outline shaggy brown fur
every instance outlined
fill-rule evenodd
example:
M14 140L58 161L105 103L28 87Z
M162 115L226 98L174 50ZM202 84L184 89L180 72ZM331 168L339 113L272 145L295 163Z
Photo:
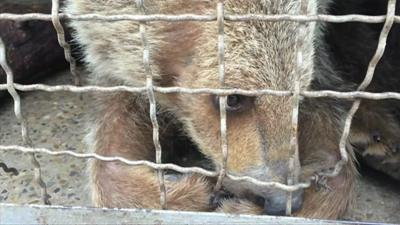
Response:
M314 42L321 33L314 23L309 23L306 28L307 36L303 39L304 59L299 74L294 74L296 67L296 57L295 44L299 26L293 22L225 22L226 57L226 88L293 90L296 76L300 76L301 90L323 88L323 83L331 83L329 76L333 74L328 63L314 61ZM291 98L266 96L255 97L239 96L241 110L228 112L228 139L229 145L228 172L235 175L248 175L264 181L274 181L286 183L288 174L288 161L290 154L291 117L292 113ZM151 50L151 64L156 84L162 86L178 86L194 88L205 87L219 87L217 51L217 26L215 22L202 23L198 22L148 22L147 33ZM119 85L144 86L146 77L142 62L142 47L138 24L130 21L113 22L73 21L72 25L77 31L76 39L83 47L86 62L92 74L93 85ZM155 156L146 95L126 93L96 95L96 112L88 140L91 151L107 156L121 156L134 160L154 160ZM307 100L302 101L299 139L302 173L299 177L300 181L307 180L310 176L333 167L340 158L338 144L343 125L343 114L345 107L333 100ZM154 171L143 167L130 167L119 163L94 161L90 165L90 172L93 201L96 206L159 208L159 185ZM205 156L211 160L217 169L221 168L222 158L219 135L219 112L214 103L214 96L204 95L172 94L156 96L159 106L162 139L167 134L166 130L172 126L168 118L172 118L182 124L183 129ZM353 198L353 183L356 172L352 158L339 176L327 181L331 190L319 189L315 186L305 191L303 206L295 215L316 218L339 218ZM222 202L217 211L243 213L283 213L285 208L286 192L270 188L262 188L246 182L234 182L226 178L222 186L236 197ZM196 175L189 175L175 180L167 180L167 209L206 211L214 210L210 204L212 181ZM299 9L299 0L226 0L225 5L226 14L258 13L263 14L297 14ZM178 14L182 13L215 14L216 0L167 0L163 1L145 0L147 13ZM69 0L67 9L69 13L129 14L138 12L134 0ZM327 6L324 0L319 7L315 0L310 0L308 5L311 15ZM301 206L303 192L294 192L294 205Z
M395 107L398 103L392 100L386 100L384 101L364 101L361 106L360 110L353 122L352 130L350 139L355 148L356 152L360 155L361 160L369 166L377 170L385 173L395 179L400 180L400 172L399 168L400 156L400 146L399 142L400 134L400 125L396 116L393 112L393 104Z
M361 108L354 121L352 129L351 142L359 153L360 160L365 164L391 176L396 179L400 180L400 147L399 143L400 135L400 108L399 101L391 100L369 101L363 100ZM326 44L328 54L338 75L344 79L345 83L353 83L358 86L365 77L369 63L376 51L380 32L383 24L356 23L329 23L325 24L324 35L323 40ZM398 41L400 36L400 25L394 24L390 32L386 41L386 48L381 60L377 65L372 82L368 87L368 91L375 92L400 92L400 80L398 75L400 72L400 64L397 62L400 57L400 42ZM352 14L381 15L386 13L388 1L362 0L354 0L350 1L338 0L334 0L327 10L329 14L337 15ZM400 4L395 5L396 16L400 14Z

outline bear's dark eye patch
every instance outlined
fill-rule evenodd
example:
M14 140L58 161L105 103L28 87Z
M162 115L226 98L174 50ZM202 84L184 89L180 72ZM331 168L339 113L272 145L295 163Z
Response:
M227 98L227 106L226 108L227 112L230 112L235 113L242 112L250 108L252 104L253 100L253 97L246 96L242 95L238 95L234 94L236 95L228 95ZM219 96L213 96L213 104L216 109L219 110Z

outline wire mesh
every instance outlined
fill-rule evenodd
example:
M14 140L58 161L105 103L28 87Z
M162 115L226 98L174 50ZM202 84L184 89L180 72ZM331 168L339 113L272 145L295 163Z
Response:
M150 53L149 46L146 33L146 22L140 22L140 31L143 47L143 62L145 70L146 76L146 83L147 93L150 104L150 115L151 121L153 128L153 140L156 152L156 163L158 164L162 163L162 151L160 142L159 137L159 125L157 119L157 108L155 96L153 88L153 77L150 65ZM163 209L167 209L167 197L164 176L164 170L157 170L159 184L160 186L160 203ZM137 4L142 14L146 14L145 3L144 5L144 0L136 0Z
M59 6L59 0L52 0L52 8L51 12L52 20L53 25L56 31L59 44L64 50L64 53L66 61L69 62L70 66L70 71L73 77L74 77L74 81L75 85L79 86L81 82L81 79L77 71L75 59L72 57L71 53L71 49L70 45L66 42L65 37L65 32L60 20L59 11L60 7Z
M227 115L226 111L227 103L227 96L219 96L220 120L220 129L221 149L223 157L222 161L222 165L219 174L217 182L215 187L215 191L221 190L223 179L225 178L227 170L228 150L227 127ZM218 67L219 80L221 87L225 87L225 54L224 31L224 22L225 24L224 15L224 8L223 1L219 1L217 7L217 12L218 34L218 59L219 69Z
M317 98L334 98L355 100L346 118L343 132L339 143L341 159L336 165L333 172L320 175L332 177L337 176L349 159L346 147L352 120L360 105L362 99L378 100L389 99L395 99L400 100L400 93L391 92L373 93L365 91L371 82L376 68L385 50L388 35L394 23L400 23L400 16L395 16L396 0L389 0L386 15L373 16L359 15L344 15L340 16L326 15L310 15L307 11L308 0L303 0L300 9L300 15L261 15L257 14L225 15L223 1L218 1L216 15L198 15L192 14L172 15L160 14L146 15L145 0L137 0L136 3L140 9L142 15L100 15L96 14L76 15L59 12L59 0L52 0L52 11L51 15L38 13L20 14L0 13L0 20L12 20L16 21L39 20L52 21L56 30L60 46L64 48L66 60L70 63L70 68L75 80L75 85L59 85L51 86L39 84L25 85L14 83L12 71L7 63L5 45L0 37L0 63L7 76L7 84L0 84L0 90L7 90L13 98L16 117L21 124L21 135L23 139L23 145L0 145L0 150L29 153L33 165L35 169L35 180L41 188L43 204L50 204L45 184L41 176L41 167L35 157L36 152L54 156L67 155L72 157L105 161L117 161L132 166L143 165L157 170L160 187L160 203L163 209L167 208L166 190L162 171L169 169L181 173L195 173L210 177L217 177L218 179L215 189L220 189L225 176L234 181L246 181L260 186L278 188L288 192L287 213L291 214L291 192L310 186L313 178L304 183L296 183L291 175L286 184L262 181L246 176L234 176L227 171L226 166L229 155L228 150L226 115L227 95L238 94L249 96L260 96L264 95L279 96L289 96L293 97L292 137L291 142L292 156L290 160L290 171L295 174L299 161L297 137L299 102L300 97ZM301 91L298 80L294 90L276 90L262 89L258 90L197 88L173 87L159 87L154 85L150 62L149 48L146 32L146 22L155 21L167 21L171 22L182 21L216 21L218 25L218 48L219 78L221 87L224 87L225 68L224 61L224 22L253 21L290 21L299 22L299 31L297 45L297 66L301 65L302 61L302 28L306 22L321 22L342 23L347 22L384 23L379 39L376 52L369 64L368 70L364 80L357 90L352 92L322 91ZM53 151L49 149L33 147L29 134L29 127L24 118L20 98L17 91L44 91L48 92L69 91L74 93L93 92L116 92L125 91L135 93L147 93L150 106L150 116L153 127L153 140L156 151L156 162L137 160L130 160L120 157L107 157L92 153L78 153L69 150L61 151ZM143 47L143 64L147 75L145 87L139 87L119 86L111 87L89 86L79 87L79 76L76 70L76 63L71 54L70 46L66 43L64 31L60 21L63 19L89 21L135 21L140 23L140 30ZM161 161L162 151L159 139L159 129L157 119L155 92L161 93L214 94L220 96L220 123L221 149L223 156L222 166L219 171L211 171L196 167L183 167L172 164L166 164Z
M22 113L21 104L21 99L19 95L15 89L13 85L14 77L13 73L6 60L6 55L5 44L0 36L0 64L6 74L7 78L7 89L9 93L12 97L14 101L14 110L16 118L20 122L21 126L21 134L24 146L28 146L32 148L33 144L29 136L29 131L27 123ZM41 187L42 193L42 200L44 204L50 204L49 197L47 190L46 185L42 179L41 166L37 160L34 152L30 152L29 156L32 164L34 168L34 179L35 183Z
M296 46L295 48L297 52L296 62L297 66L294 72L295 74L295 81L293 94L292 99L293 103L292 120L291 131L292 129L290 144L291 152L289 160L289 174L287 180L287 184L291 185L298 181L296 179L299 174L300 165L299 154L298 140L297 136L298 132L299 108L300 104L300 79L301 67L303 63L303 51L304 39L306 35L306 24L304 23L300 23L296 41ZM286 215L292 215L292 192L288 192L287 195L286 211ZM308 0L301 0L300 3L300 14L308 14Z

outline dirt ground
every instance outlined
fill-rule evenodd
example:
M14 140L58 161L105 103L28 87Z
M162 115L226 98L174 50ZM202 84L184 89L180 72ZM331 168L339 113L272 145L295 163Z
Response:
M64 92L49 93L43 92L29 92L22 95L22 108L29 125L29 132L35 147L44 147L54 150L72 150L78 152L84 152L85 147L83 140L85 133L85 114L88 110L87 95ZM349 220L400 223L400 184L374 172L367 172L360 177L357 185L358 189L357 202L348 212L344 219ZM45 155L37 155L43 170L43 178L47 185L52 204L56 205L77 206L90 206L88 193L86 188L87 178L85 172L85 160L66 156L52 157ZM10 167L16 168L19 172L18 176L7 175L0 169L0 203L40 203L39 190L33 183L33 171L27 155L12 151L7 152L0 152L0 162L4 162ZM20 129L14 115L12 102L10 98L3 98L0 102L0 145L22 144ZM70 84L71 76L67 71L43 82L49 84Z

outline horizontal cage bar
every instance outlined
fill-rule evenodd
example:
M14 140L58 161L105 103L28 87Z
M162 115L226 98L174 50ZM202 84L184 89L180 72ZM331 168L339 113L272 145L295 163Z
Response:
M253 14L246 14L242 15L225 15L223 20L232 22L249 21L283 21L306 22L314 22L319 21L335 23L355 22L374 23L382 23L386 21L386 15L370 16L366 15L354 14L335 16L337 15L291 15L283 14L275 15ZM217 15L211 15L184 14L176 15L161 14L143 15L135 15L131 14L115 15L86 14L78 15L64 13L59 13L59 19L66 19L82 21L104 21L111 22L127 20L140 22L159 21L167 21L171 22L184 21L199 21L208 22L217 20ZM39 13L15 14L11 13L0 13L0 20L12 20L16 21L39 20L52 21L52 15ZM394 23L400 23L400 16L395 16Z
M343 221L338 221L322 220L288 217L264 216L242 215L233 215L217 213L168 211L139 209L112 209L98 208L76 207L48 206L30 205L0 204L0 220L2 224L29 224L34 225L45 224L62 224L66 225L85 224L150 224L168 225L173 224L175 225L198 224L227 224L231 225L254 224L272 225L279 224L304 225L305 224L315 225L319 224L336 225L390 225L383 223L370 223Z

